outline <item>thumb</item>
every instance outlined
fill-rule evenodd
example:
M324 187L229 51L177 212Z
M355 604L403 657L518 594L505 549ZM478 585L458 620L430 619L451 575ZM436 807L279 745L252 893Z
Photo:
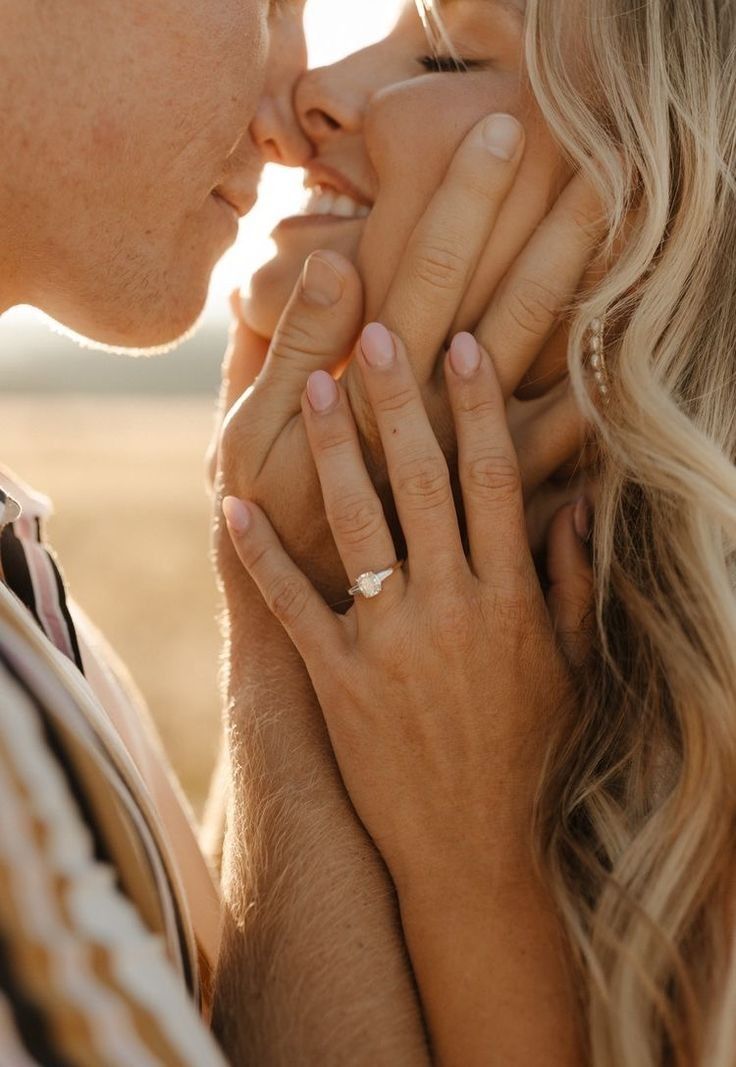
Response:
M320 251L312 254L306 262L302 276L280 320L271 343L264 369L255 386L259 399L254 407L258 418L267 420L271 425L281 426L301 410L301 400L309 375L317 369L333 370L343 361L352 348L362 324L363 302L362 283L354 266L344 257L332 251Z
M594 590L593 571L588 544L592 520L591 506L582 496L576 503L568 505L559 510L552 521L548 535L547 554L547 568L549 583L547 603L553 625L564 653L574 668L583 667L591 652L594 633Z

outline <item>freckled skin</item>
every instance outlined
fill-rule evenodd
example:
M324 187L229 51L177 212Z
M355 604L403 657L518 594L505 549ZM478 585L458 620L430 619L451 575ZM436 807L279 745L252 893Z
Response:
M0 308L19 302L33 303L76 332L114 346L144 347L171 342L192 326L203 307L211 270L234 237L234 226L210 194L219 184L237 181L238 190L255 192L263 158L249 131L263 89L268 48L267 0L149 0L0 0L0 137L4 162L0 176Z

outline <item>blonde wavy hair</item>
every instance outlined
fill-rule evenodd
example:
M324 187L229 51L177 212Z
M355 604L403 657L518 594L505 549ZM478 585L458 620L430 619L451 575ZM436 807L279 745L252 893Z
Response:
M527 0L526 64L532 89L551 129L574 163L597 182L611 209L611 250L618 245L615 265L575 311L569 354L570 375L597 438L601 463L595 526L597 648L580 682L580 715L550 756L538 809L539 846L578 961L591 1062L596 1067L653 1067L665 1064L731 1067L736 1063L736 349L736 2L728 0ZM585 329L593 318L606 318L611 395L606 407L591 401L583 365Z

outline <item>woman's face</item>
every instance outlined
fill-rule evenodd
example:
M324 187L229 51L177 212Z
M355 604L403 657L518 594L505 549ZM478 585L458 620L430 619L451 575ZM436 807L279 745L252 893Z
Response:
M445 30L465 68L460 72L447 56L433 54L415 5L409 0L394 30L381 42L328 67L308 72L297 85L296 104L299 120L315 151L306 168L307 204L300 215L282 221L273 234L278 254L255 275L246 311L251 327L270 338L308 254L323 247L344 253L358 265L366 287L366 318L376 317L410 235L444 175L454 153L470 128L487 113L503 112L515 115L525 126L528 144L517 182L506 203L487 252L461 309L455 328L473 328L491 292L570 176L536 105L526 79L523 58L523 15L520 0L446 0L440 8Z

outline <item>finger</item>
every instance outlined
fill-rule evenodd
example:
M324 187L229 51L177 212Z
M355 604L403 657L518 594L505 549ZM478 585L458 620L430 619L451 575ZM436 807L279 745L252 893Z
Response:
M336 653L344 647L344 636L337 617L333 614L308 580L285 552L267 517L257 505L230 497L223 499L222 509L234 547L240 560L257 585L268 608L282 625L309 668Z
M598 249L608 227L607 215L597 192L588 178L578 174L568 184L504 280L476 331L478 341L492 356L506 398L513 393L538 355L540 350L572 303L588 264Z
M222 427L227 413L252 384L262 368L268 348L267 342L248 327L243 317L240 292L236 290L231 294L230 305L233 316L230 331L229 341L222 367L222 377L212 436L206 454L206 470L208 485L212 487L216 476Z
M395 546L385 518L381 503L367 472L353 416L344 390L326 372L318 371L309 378L303 404L305 426L321 483L326 513L339 553L352 584L365 572L387 569L396 561ZM403 595L405 579L402 572L396 572L387 583L380 599L385 606ZM359 607L366 603L360 596L357 600ZM370 607L373 612L376 606L371 600Z
M251 406L254 414L261 424L272 426L277 432L288 419L300 411L302 395L309 375L317 369L333 369L350 350L360 329L362 313L362 284L354 267L347 259L331 251L319 251L308 258L302 277L278 325L271 343L264 370L254 388L259 400Z
M497 374L490 358L480 348L472 335L463 332L454 338L445 365L446 381L456 428L458 444L458 469L463 498L472 566L481 581L507 588L511 579L533 572L533 564L527 540L520 470L507 423L506 408Z
M464 556L447 464L433 432L425 410L418 385L402 342L380 324L375 323L366 327L360 340L358 361L367 397L372 407L384 452L397 511L407 545L411 577L422 580L441 571L455 571L464 565Z
M549 582L547 603L551 619L564 653L573 667L583 667L591 652L595 627L593 571L588 544L590 533L591 509L585 498L581 497L577 502L561 509L554 518L549 531L548 540L547 570Z
M517 120L508 115L491 115L475 126L462 143L449 168L446 177L414 231L379 317L391 332L402 338L419 381L429 381L435 366L437 353L444 344L461 301L515 178L524 152L524 132Z
M565 380L545 395L533 400L523 401L513 397L508 402L507 411L520 469L525 500L530 496L565 463L582 459L586 438L586 424L569 381Z
M250 328L243 317L241 295L237 289L231 294L230 305L233 317L230 332L230 339L223 366L223 384L225 388L223 395L224 409L226 412L253 383L263 367L268 351L268 341L257 334Z

